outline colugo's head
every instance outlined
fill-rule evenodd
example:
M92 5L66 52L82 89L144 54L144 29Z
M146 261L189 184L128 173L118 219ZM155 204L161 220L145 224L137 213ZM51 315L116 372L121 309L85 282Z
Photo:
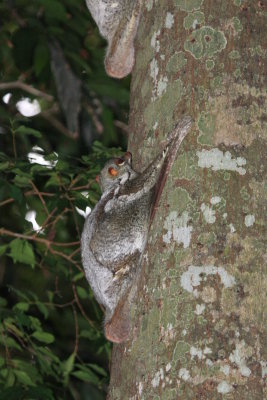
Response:
M123 157L119 158L114 158L108 161L107 161L100 174L97 180L99 183L102 193L109 189L111 189L114 185L119 183L123 184L137 174L134 171L131 166L132 157L130 152L126 152Z

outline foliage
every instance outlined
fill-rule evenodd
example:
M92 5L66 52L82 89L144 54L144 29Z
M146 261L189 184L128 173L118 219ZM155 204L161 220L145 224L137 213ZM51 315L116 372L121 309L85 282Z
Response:
M83 212L97 202L100 194L95 178L106 159L119 152L118 145L125 145L125 137L128 102L129 81L118 82L107 77L103 65L105 43L99 36L83 0L37 0L33 2L19 0L0 2L1 28L0 43L0 257L0 399L104 399L108 380L108 360L110 353L110 344L106 342L102 330L102 312L94 299L81 266L79 241L84 220ZM37 100L40 111L36 116L26 117L18 113L18 103L25 96L32 102ZM8 93L13 94L8 102L2 98ZM43 159L41 165L36 157Z

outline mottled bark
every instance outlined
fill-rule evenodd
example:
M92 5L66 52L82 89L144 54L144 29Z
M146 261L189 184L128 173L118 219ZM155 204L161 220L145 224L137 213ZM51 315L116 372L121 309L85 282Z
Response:
M145 167L159 151L167 134L183 114L193 116L196 125L185 140L169 177L150 232L137 299L132 311L132 339L121 345L115 345L113 351L109 400L137 399L203 399L259 400L267 397L263 383L267 368L264 344L267 282L264 267L265 260L264 225L264 190L267 119L266 60L267 13L265 1L217 0L146 0L144 4L137 41L137 58L131 86L130 147L139 168Z

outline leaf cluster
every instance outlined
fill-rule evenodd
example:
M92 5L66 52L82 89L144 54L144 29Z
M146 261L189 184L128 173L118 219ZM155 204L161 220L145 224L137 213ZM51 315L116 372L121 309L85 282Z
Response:
M84 213L94 206L99 199L100 191L95 179L107 159L122 152L119 145L125 146L126 142L129 89L129 79L119 82L107 77L103 65L106 43L100 36L83 0L37 0L30 2L26 0L5 0L0 3L1 28L0 37L0 399L91 399L98 400L105 398L108 382L108 366L111 347L104 337L102 327L102 312L95 300L84 275L80 257L80 238L84 220ZM36 101L40 110L36 115L26 116L19 112L18 102L27 97L32 104ZM4 98L9 92L10 96L8 101Z
M72 158L62 158L54 153L42 155L51 165L42 165L30 162L30 157L19 156L19 149L15 158L0 151L0 252L2 277L1 281L0 316L0 398L23 398L46 399L75 398L73 394L82 385L88 385L92 392L92 385L103 391L107 384L107 359L110 353L110 346L104 338L101 326L102 314L85 279L80 258L80 237L84 219L77 211L95 206L100 194L95 178L105 160L118 153L118 149L108 149L99 142L95 142L91 154L84 156L79 160ZM24 219L28 212L34 212L39 228L34 230L31 222ZM17 135L26 135L26 128L14 130L15 144ZM10 141L14 136L10 133Z

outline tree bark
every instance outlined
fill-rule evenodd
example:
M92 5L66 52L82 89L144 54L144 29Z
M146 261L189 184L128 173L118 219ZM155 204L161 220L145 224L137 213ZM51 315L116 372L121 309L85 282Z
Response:
M129 148L133 153L136 167L141 171L158 154L169 132L182 115L191 115L195 121L194 127L185 140L169 176L151 229L143 263L137 298L132 308L132 335L128 342L113 347L111 378L108 399L167 399L217 399L250 400L267 398L264 389L264 377L267 371L264 343L267 304L266 299L267 284L264 268L266 241L264 244L264 190L267 118L266 83L266 40L267 32L266 5L265 1L217 0L149 0L144 2L136 45L136 63L131 86L131 103Z

